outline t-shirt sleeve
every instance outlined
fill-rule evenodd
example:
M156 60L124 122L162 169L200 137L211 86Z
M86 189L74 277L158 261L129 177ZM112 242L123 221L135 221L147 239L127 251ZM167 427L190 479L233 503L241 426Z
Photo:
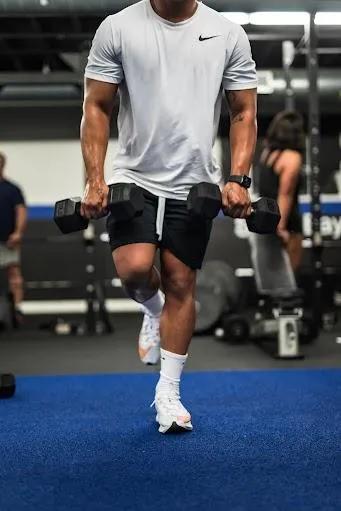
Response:
M118 48L115 48L114 28L111 16L108 16L101 24L97 30L92 43L85 72L85 77L96 80L110 83L119 84L123 79L123 71L122 64L119 59L117 53Z
M16 185L15 187L14 185L12 194L13 196L13 202L14 206L25 205L25 200L22 191Z
M246 34L242 27L238 26L237 39L229 59L226 65L223 77L223 88L226 90L241 90L257 88L258 83L255 63L252 57L250 43Z

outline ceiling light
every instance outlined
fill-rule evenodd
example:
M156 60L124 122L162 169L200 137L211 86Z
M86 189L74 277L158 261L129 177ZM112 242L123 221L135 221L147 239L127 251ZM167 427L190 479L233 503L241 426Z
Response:
M341 12L317 12L316 15L315 20L315 24L318 25L336 26L341 25Z
M309 13L297 11L298 12L268 12L254 12L250 14L250 23L254 25L277 25L281 26L298 25L306 25L309 21Z

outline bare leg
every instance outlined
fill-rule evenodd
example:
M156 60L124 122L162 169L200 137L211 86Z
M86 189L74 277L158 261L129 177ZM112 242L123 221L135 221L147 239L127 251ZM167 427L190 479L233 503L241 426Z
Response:
M113 252L113 258L115 266L123 287L127 295L138 303L144 303L157 293L160 287L160 275L154 265L156 250L155 245L144 243L139 244L134 244L120 247Z
M196 272L188 267L167 250L164 250L161 255L162 270L161 271L162 285L165 295L165 305L162 313L160 326L161 344L163 349L176 354L182 355L186 355L193 334L195 323L195 294Z
M23 280L21 272L20 267L16 265L12 265L7 268L7 273L9 285L10 293L11 291L13 297L15 306L19 306L22 302L24 297L23 284Z
M303 237L301 234L291 234L289 241L286 248L288 253L292 268L294 272L297 272L301 264L303 255L303 249L302 245Z
M182 372L188 356L187 352L193 334L195 318L195 292L196 272L188 267L165 249L161 254L161 276L162 284L165 295L165 303L161 317L160 329L161 339L161 363L160 378L156 387L155 404L157 414L156 419L159 424L159 432L164 433L174 431L191 431L193 428L189 411L182 404L180 398L180 384Z
M121 247L114 251L113 256L116 268L126 294L138 303L142 304L141 309L144 313L143 321L138 340L138 349L141 362L148 365L156 365L160 359L160 332L159 327L161 314L164 304L164 297L160 290L160 275L154 265L156 248L153 244L134 244L127 246Z

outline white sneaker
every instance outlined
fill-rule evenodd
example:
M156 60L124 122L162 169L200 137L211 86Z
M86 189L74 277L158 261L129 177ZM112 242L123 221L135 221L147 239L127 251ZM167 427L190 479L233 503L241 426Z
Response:
M145 313L141 330L139 336L138 344L139 354L141 360L143 364L150 365L155 365L159 363L160 359L160 317L151 316L150 314Z
M157 414L156 417L156 422L159 423L159 433L175 433L188 431L192 431L193 427L191 421L191 416L187 409L182 404L180 400L179 384L175 383L170 383L165 387L156 388L155 400L153 404L155 406Z

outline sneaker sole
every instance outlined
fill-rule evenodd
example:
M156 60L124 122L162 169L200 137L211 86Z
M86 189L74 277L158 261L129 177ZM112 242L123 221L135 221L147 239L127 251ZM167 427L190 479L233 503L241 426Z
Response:
M166 425L168 426L161 425L157 420L155 421L159 424L159 428L158 431L163 434L176 434L190 432L194 429L191 423L189 423L181 425L174 421L171 425Z

